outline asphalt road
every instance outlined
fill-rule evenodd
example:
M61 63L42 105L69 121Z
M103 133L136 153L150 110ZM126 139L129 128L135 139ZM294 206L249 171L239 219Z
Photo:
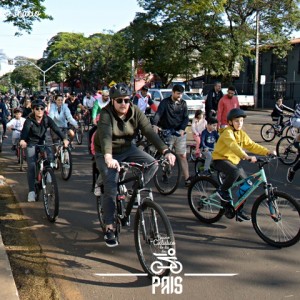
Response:
M154 188L155 201L161 204L169 216L176 237L177 258L184 268L178 276L182 278L174 280L174 276L166 279L162 286L153 287L150 279L138 275L143 273L135 251L132 227L122 230L120 240L121 244L115 248L105 247L97 218L95 198L91 192L91 160L87 152L86 138L83 146L77 146L73 152L74 166L72 177L65 183L57 172L60 197L60 214L55 224L47 222L41 202L27 203L27 187L26 174L18 170L15 158L10 151L7 141L1 156L5 159L4 175L12 186L25 214L31 221L33 229L49 262L49 272L55 279L63 299L155 299L218 299L299 299L300 291L300 265L299 261L300 243L290 248L278 249L269 246L257 236L250 222L239 223L224 217L217 223L210 225L201 224L193 215L187 203L187 190L182 179L179 189L172 195L166 197L158 194ZM278 188L290 193L298 199L300 191L299 185L300 173L296 176L294 184L287 184L285 179L287 167L279 163L266 168L267 174ZM252 139L265 145L259 135L260 124L270 120L268 112L251 111L245 123L245 127ZM248 163L245 168L250 171L255 171L255 166ZM250 213L252 201L247 202L246 210ZM274 148L276 140L268 146Z

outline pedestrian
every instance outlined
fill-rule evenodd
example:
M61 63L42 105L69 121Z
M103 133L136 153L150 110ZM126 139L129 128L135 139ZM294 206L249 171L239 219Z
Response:
M220 100L223 96L222 87L221 82L217 81L216 83L215 81L214 87L208 92L205 103L205 113L206 119L208 119L212 117L216 117L218 108L218 104Z

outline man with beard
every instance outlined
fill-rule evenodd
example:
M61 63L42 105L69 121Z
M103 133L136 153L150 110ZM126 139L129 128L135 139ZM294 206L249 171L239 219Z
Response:
M218 108L217 115L218 125L221 130L220 131L220 132L224 131L222 129L227 127L228 125L227 120L227 116L229 112L230 111L234 108L240 108L237 96L235 96L235 87L231 86L228 89L227 93L228 94L223 96L220 100L218 104Z

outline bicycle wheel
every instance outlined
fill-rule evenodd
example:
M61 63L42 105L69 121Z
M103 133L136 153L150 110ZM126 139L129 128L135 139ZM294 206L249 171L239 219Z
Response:
M299 131L299 128L293 127L294 126L290 126L287 128L286 135L287 136L292 136L294 138L298 135Z
M221 218L224 213L224 209L221 206L221 200L216 196L212 199L210 199L210 196L215 193L219 185L213 178L208 177L204 176L199 176L193 181L188 189L188 202L191 209L194 215L201 221L205 223L212 223L216 222Z
M103 196L101 195L99 196L97 196L96 199L97 213L100 224L101 230L102 228L103 233L105 233L105 225L103 215L103 205L102 207L103 200Z
M286 137L282 137L278 142L276 146L276 150L277 154L278 155L281 162L286 165L290 165L294 164L297 160L299 156L299 154L298 150L293 144L294 138L290 136L284 136Z
M274 196L272 200L269 200L267 196L264 194L257 198L253 206L251 216L252 214L252 223L255 230L262 240L275 247L288 247L297 243L300 238L300 207L294 198L284 192L274 191Z
M265 124L261 127L261 129L260 134L264 141L269 142L275 139L276 133L275 129L273 125L269 123Z
M55 176L53 171L52 168L48 168L43 171L42 188L42 194L45 211L47 217L50 222L55 222L59 212L59 203L58 188Z
M83 140L83 130L81 124L82 123L78 123L78 129L75 130L75 137L78 145L81 145Z
M175 253L175 239L171 225L167 216L161 207L156 203L147 198L145 198L137 210L134 225L134 235L135 245L139 261L143 269L148 275L149 277L154 276L161 276L159 277L167 276L170 272L170 262L166 261L161 261L162 265L160 272L152 271L151 265L158 260L156 256L167 254L169 249L174 249Z
M63 152L61 159L62 159L61 164L61 175L63 180L67 180L71 177L72 171L72 157L71 152L69 148L65 148L62 150Z
M154 183L156 187L160 194L165 195L169 195L173 193L177 188L179 184L179 181L181 176L181 172L179 158L174 152L172 152L176 157L175 165L171 166L168 161L165 161L159 165L158 169L154 177Z

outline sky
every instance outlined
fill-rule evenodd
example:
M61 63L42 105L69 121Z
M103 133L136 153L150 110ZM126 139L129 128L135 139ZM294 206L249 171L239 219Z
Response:
M50 15L55 19L51 20L43 20L40 22L34 22L31 34L24 33L21 37L13 36L17 29L11 24L6 24L2 22L4 18L4 12L0 10L0 48L8 58L14 58L17 56L23 56L37 59L41 58L49 40L59 32L66 32L83 33L88 36L94 33L110 30L116 32L129 25L135 16L136 12L141 12L142 10L138 5L137 0L59 0L46 0L42 3L46 8L46 13ZM6 61L1 62L0 76L9 71L14 67L8 65Z

